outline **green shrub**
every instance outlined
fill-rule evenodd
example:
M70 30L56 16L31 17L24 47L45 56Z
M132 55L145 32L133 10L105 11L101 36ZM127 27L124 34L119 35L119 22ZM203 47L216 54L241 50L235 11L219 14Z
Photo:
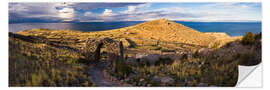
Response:
M249 32L245 34L242 40L242 44L245 45L252 45L255 41L255 37L252 32Z

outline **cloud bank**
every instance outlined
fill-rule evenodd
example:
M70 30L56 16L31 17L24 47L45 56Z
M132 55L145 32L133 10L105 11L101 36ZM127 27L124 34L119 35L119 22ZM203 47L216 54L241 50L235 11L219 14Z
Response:
M118 21L140 21L151 20L161 18L166 18L171 20L192 21L204 21L208 22L231 21L261 21L261 3L223 3L218 3L9 3L9 21L12 22L95 22Z

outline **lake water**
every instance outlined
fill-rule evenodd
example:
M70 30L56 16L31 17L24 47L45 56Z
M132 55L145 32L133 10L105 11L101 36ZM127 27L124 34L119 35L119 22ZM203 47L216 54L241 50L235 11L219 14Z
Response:
M42 28L55 29L64 30L62 29L71 30L90 31L98 31L114 29L130 26L138 24L144 22L142 21L129 21L125 22L97 22L77 23L17 23L9 24L9 32L17 32L21 30L26 30L34 28ZM195 29L201 32L225 32L231 36L238 36L243 35L247 32L250 32L257 33L261 32L261 22L188 22L176 21L176 22Z

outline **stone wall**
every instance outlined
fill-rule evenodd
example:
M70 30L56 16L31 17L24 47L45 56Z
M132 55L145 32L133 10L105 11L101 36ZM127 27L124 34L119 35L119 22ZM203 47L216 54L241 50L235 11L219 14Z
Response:
M123 55L124 57L123 49L123 45L121 41L114 40L109 38L95 39L94 39L91 38L87 40L86 43L85 49L84 49L86 61L87 59L90 62L99 62L100 56L100 50L102 47L103 46L108 54L108 60L112 61L115 60L119 60L123 61Z

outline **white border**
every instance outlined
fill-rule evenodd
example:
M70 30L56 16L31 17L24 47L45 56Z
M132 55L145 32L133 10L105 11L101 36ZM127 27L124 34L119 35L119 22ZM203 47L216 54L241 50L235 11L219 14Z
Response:
M254 88L257 89L264 89L269 90L270 86L269 84L270 76L269 78L270 67L269 63L270 57L270 51L269 53L270 47L270 11L269 13L270 7L270 1L268 0L92 0L90 1L84 0L37 0L9 0L9 2L128 2L154 2L152 1L159 2L260 2L262 1L263 11L262 29L263 35L263 46L262 52L263 56L262 57L263 61L262 66L263 69L265 68L267 70L263 70L263 88ZM131 90L142 89L146 89L144 88L116 88L9 88L8 85L8 0L1 0L0 7L1 12L0 21L1 28L0 31L0 38L1 42L0 46L1 64L0 62L1 69L0 67L1 73L0 80L1 90L10 89L41 89L45 90L50 89L88 89L86 90L93 89L114 89L118 90L121 89L125 90L127 89ZM206 89L204 90L212 89L216 90L217 88L195 88L167 88L165 89L178 89L176 90L183 89ZM219 89L226 89L224 90L233 89L247 89L245 88L218 88ZM164 90L165 88L147 88L148 89L157 89Z

